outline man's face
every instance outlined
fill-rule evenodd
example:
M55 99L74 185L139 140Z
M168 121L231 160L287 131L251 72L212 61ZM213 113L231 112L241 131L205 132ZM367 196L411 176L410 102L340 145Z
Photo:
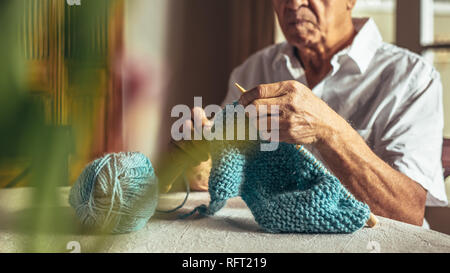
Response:
M321 42L325 42L339 31L339 27L351 16L351 3L356 2L351 0L272 0L276 12L278 16L279 22L287 41L291 44L298 47L310 47Z

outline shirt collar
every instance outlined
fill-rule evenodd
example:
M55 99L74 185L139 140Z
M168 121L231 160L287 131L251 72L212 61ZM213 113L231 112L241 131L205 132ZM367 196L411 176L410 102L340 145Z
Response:
M357 65L361 73L364 73L367 69L376 52L382 44L383 40L381 35L373 19L365 18L354 18L353 21L355 28L358 33L355 37L353 42L350 46L348 50L347 54Z
M301 64L300 62L295 55L294 46L293 46L286 42L283 42L280 47L279 51L275 57L273 63L272 62L272 67L276 70L279 65L285 65L291 73L295 80L296 79L303 73L303 69Z
M337 72L337 65L341 56L348 56L357 66L360 73L364 73L367 69L376 52L383 42L381 35L373 19L369 18L353 18L353 23L356 29L357 33L351 45L337 53L332 60L333 70L333 74ZM303 72L297 70L303 70L301 65L294 53L294 47L286 42L283 42L279 51L272 64L275 69L281 62L285 62L289 69L293 74L295 79L298 73L299 75Z

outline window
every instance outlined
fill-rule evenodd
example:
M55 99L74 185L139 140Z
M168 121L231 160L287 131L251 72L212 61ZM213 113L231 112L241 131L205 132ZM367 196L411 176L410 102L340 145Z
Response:
M434 39L433 44L437 45L438 49L430 49L434 54L434 64L438 71L440 72L444 90L443 94L444 100L444 110L445 124L444 135L446 138L450 138L450 27L450 0L440 0L438 1L434 1Z
M373 19L377 25L383 38L383 40L389 43L395 43L395 33L396 4L396 0L358 0L355 7L353 11L353 17L369 17Z

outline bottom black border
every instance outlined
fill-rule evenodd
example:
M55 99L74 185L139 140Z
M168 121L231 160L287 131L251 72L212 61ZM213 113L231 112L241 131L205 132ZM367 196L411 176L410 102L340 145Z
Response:
M83 273L98 269L104 272L111 269L115 272L122 268L128 269L124 272L166 272L298 272L314 270L325 271L349 270L368 271L376 270L382 272L386 270L392 271L396 266L403 271L408 267L416 269L421 268L425 265L432 270L430 265L446 265L448 261L448 254L341 254L298 254L236 253L192 253L172 254L167 254L0 254L0 259L4 268L11 264L16 271L22 267L29 269L34 265L43 266L47 269L55 268L60 270ZM215 261L215 266L211 269L211 262L207 263L206 260ZM193 261L203 261L203 263L197 263Z

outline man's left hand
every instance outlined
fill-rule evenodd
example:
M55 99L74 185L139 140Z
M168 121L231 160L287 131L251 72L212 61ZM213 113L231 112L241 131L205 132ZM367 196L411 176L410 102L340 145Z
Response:
M343 126L348 125L340 116L323 101L313 94L309 88L302 84L296 81L286 81L277 83L260 85L245 93L240 98L239 103L245 106L252 104L256 107L258 114L258 120L278 118L279 128L270 128L271 122L266 121L270 130L279 130L279 139L271 141L277 141L296 144L314 144L323 141L339 132ZM279 106L278 116L275 111L272 106ZM268 106L266 112L262 106Z

